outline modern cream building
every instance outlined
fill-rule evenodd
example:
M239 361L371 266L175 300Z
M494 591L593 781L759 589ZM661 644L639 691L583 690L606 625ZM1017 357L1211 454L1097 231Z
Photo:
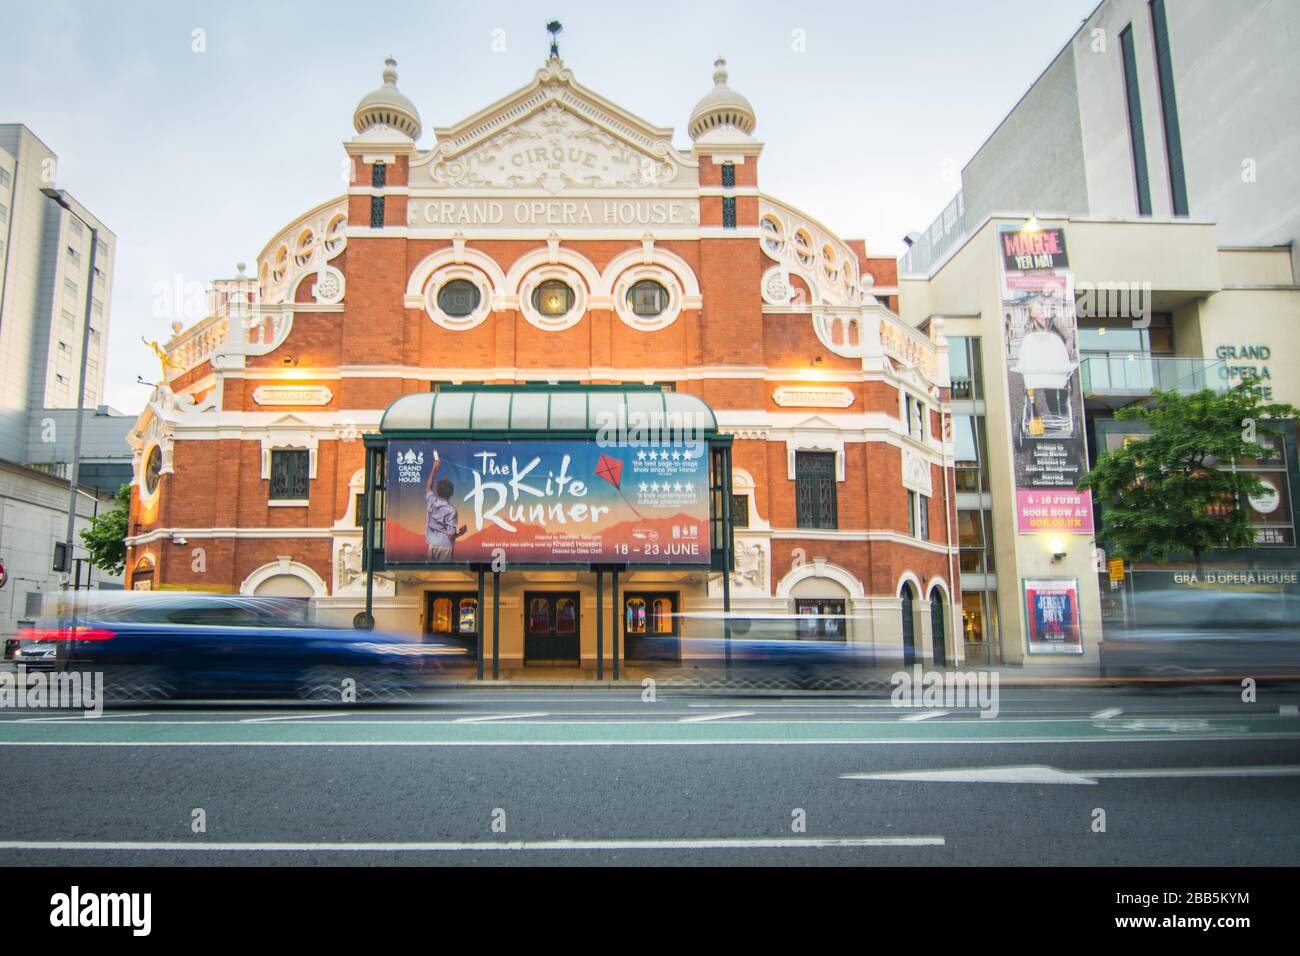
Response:
M1188 390L1228 387L1252 375L1279 401L1300 404L1300 291L1292 280L1290 247L1220 247L1215 223L1185 219L1055 217L1039 213L1035 226L1064 234L1077 316L1077 369L1091 461L1103 450L1116 408L1148 398L1153 388ZM1025 581L1076 580L1085 661L1095 661L1103 620L1122 613L1110 592L1105 564L1088 531L1032 533L1017 526L1016 451L1020 406L1014 390L1015 362L1008 359L1008 329L1016 333L1004 302L1001 236L1026 226L1025 215L990 215L927 274L899 274L900 315L923 330L940 318L952 355L954 438L965 630L999 640L1004 661L1037 663L1027 649L1030 624ZM1299 567L1290 502L1296 479L1294 434L1290 433L1280 471L1269 479L1280 486L1281 506L1261 518L1260 539L1276 543L1248 551L1218 555L1216 566L1273 569L1289 582Z

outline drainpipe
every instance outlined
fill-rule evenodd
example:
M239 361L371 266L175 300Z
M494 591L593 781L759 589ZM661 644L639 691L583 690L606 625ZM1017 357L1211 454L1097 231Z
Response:
M949 629L954 637L953 654L956 658L956 647L959 637L964 637L964 629L958 627L957 606L957 592L952 544L952 513L949 486L949 480L953 460L946 449L942 455L943 463L944 503L945 507L945 532L949 575L948 579L950 603ZM951 432L951 410L942 412L943 424L944 446L949 444L947 437ZM965 665L963 641L961 663Z

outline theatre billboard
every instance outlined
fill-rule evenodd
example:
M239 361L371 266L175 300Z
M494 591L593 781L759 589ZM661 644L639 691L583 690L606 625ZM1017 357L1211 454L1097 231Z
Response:
M486 440L411 441L394 439L388 445L384 551L386 563L397 565L490 564L495 561L515 565L569 565L622 564L704 566L710 564L708 465L703 448L656 445L604 445L594 440Z
M1075 490L1078 481L1088 469L1073 287L1063 228L1032 229L1004 224L998 234L1002 273L1003 316L1012 433L1014 437L1014 468L1018 533L1093 533L1091 492Z

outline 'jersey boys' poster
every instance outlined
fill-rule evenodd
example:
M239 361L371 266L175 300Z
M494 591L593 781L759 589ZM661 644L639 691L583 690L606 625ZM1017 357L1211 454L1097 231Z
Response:
M592 564L706 565L710 562L708 468L706 449L655 445L603 446L594 441L392 441L388 447L385 529L385 560L395 564L489 564L502 558L508 564Z
M1028 650L1030 654L1084 654L1080 624L1077 580L1061 579L1034 580L1026 579L1023 583L1026 603L1028 635Z

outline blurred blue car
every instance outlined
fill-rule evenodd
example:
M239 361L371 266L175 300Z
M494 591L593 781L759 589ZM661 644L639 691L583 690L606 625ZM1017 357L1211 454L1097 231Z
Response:
M679 613L682 622L693 621L693 630L702 630L716 636L681 639L681 662L686 667L728 675L730 680L774 687L813 688L855 687L879 676L880 669L895 663L873 645L847 642L847 621L844 615L829 614L807 615L773 612L730 614L730 639L723 636L726 615L719 611Z
M67 599L86 602L72 613L70 605L6 644L5 658L26 667L104 673L104 694L110 702L187 698L252 697L288 697L344 703L406 699L440 669L437 656L446 649L400 635L311 623L306 600L183 593L131 593Z

